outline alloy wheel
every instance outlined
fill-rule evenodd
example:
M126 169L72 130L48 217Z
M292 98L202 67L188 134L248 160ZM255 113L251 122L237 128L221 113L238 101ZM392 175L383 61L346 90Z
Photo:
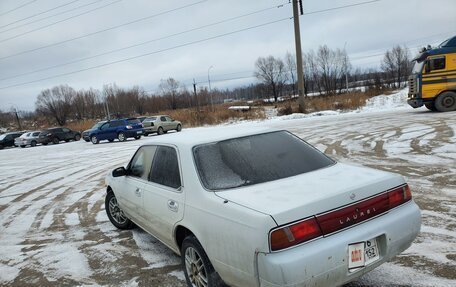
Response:
M115 197L112 197L109 202L109 211L112 218L119 224L124 224L127 220L127 218L122 210L121 210Z
M202 259L200 255L194 247L188 247L185 251L185 267L191 283L195 287L207 287L208 285L207 273Z

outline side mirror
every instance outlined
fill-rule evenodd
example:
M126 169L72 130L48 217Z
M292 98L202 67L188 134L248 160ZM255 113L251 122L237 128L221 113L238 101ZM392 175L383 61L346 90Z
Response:
M112 176L114 177L118 177L127 175L127 172L125 168L124 167L120 167L115 169L112 171Z

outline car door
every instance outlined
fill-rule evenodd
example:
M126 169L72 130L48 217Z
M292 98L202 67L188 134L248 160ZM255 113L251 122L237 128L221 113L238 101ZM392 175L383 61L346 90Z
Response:
M64 140L71 140L72 138L72 134L70 130L71 129L65 128L63 128L62 131L62 136Z
M58 139L60 141L64 140L64 138L63 133L61 128L54 128L56 129L52 129L51 132L53 133L54 137Z
M166 119L168 127L167 130L172 130L176 129L177 124L176 126L176 124L171 117L167 116L166 115Z
M173 229L175 224L183 218L184 208L184 197L178 153L176 148L171 146L161 146L157 146L149 176L148 181L144 186L143 197L143 215L146 222L146 228L155 236L163 242L169 245L174 245Z
M143 146L138 149L131 161L127 167L127 176L115 178L119 181L116 183L117 189L115 193L123 210L136 222L141 225L145 225L142 211L141 211L143 204L143 188L148 179L153 158L156 148L155 146Z
M110 135L112 129L111 125L112 123L110 122L106 122L100 127L98 132L97 135L98 139L101 140L105 140L111 138Z
M166 117L165 116L161 116L159 119L160 122L159 125L162 126L163 130L166 131L169 129L167 125Z

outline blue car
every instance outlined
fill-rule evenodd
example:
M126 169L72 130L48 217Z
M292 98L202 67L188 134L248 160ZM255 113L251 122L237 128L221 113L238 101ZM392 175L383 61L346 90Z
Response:
M111 142L117 139L120 141L125 141L129 138L141 139L139 138L144 135L144 131L143 126L139 119L133 118L129 118L125 119L119 119L107 121L100 122L96 124L89 130L83 132L83 137L86 141L90 141L94 144L98 144L102 140L107 140Z

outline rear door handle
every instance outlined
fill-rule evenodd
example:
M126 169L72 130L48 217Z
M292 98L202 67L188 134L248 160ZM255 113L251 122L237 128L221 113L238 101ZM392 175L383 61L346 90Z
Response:
M172 200L168 200L167 205L168 205L168 209L169 209L174 212L177 212L178 210L178 203Z

